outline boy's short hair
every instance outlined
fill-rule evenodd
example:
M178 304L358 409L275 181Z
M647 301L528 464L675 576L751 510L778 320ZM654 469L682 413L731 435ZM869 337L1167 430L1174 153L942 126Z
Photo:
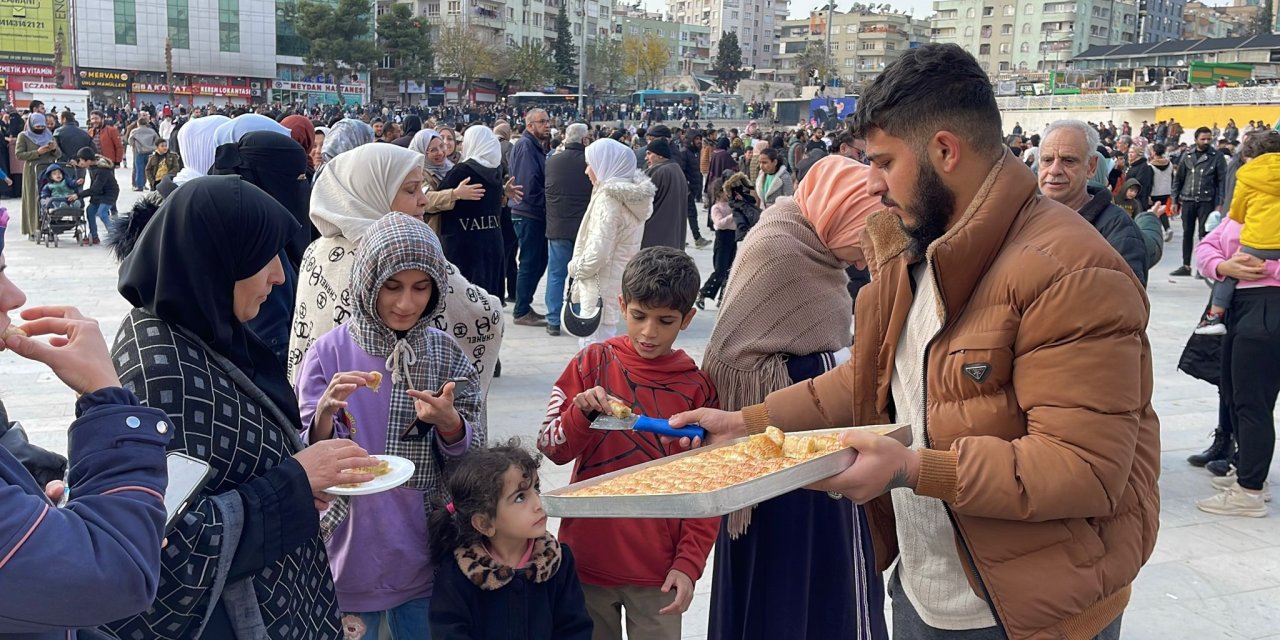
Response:
M627 264L622 277L622 295L625 303L635 302L650 309L666 308L676 309L683 315L692 309L700 287L700 277L696 264L685 252L662 246L643 249Z
M166 139L161 138L156 141L156 147L159 147L161 145L168 146L170 142Z
M1280 132L1274 131L1269 131L1261 132L1255 131L1246 136L1241 153L1245 158L1252 159L1268 153L1275 153L1280 152Z
M87 146L78 150L75 155L75 160L91 161L95 160L97 155L93 148Z

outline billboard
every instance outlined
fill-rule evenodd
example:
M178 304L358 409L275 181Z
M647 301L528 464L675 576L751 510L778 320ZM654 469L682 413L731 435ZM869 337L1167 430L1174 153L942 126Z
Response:
M0 58L16 62L53 62L56 32L61 31L65 34L66 30L69 0L0 0Z

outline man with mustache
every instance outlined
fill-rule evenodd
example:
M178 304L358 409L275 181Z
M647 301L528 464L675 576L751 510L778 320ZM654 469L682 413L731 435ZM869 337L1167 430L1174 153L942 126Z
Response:
M870 218L862 245L873 277L856 299L854 358L819 377L770 394L763 403L732 413L701 409L671 417L672 427L698 421L715 441L777 427L785 431L894 422L911 424L912 446L862 430L845 431L840 441L859 453L848 470L813 486L865 503L880 568L901 559L890 581L894 637L914 640L1065 639L1117 638L1133 580L1153 551L1158 523L1159 424L1152 406L1151 350L1145 331L1150 311L1142 286L1126 263L1077 212L1037 193L1036 179L1002 144L1000 116L989 80L973 57L954 44L927 44L902 54L865 90L858 102L853 134L865 137L873 169L867 189L890 209Z
M1208 127L1199 127L1195 133L1196 147L1183 154L1179 162L1173 185L1173 200L1181 209L1183 230L1182 265L1169 275L1176 276L1191 276L1191 255L1196 242L1206 234L1205 226L1210 212L1220 210L1227 193L1225 187L1227 172L1225 155L1213 148L1213 133Z

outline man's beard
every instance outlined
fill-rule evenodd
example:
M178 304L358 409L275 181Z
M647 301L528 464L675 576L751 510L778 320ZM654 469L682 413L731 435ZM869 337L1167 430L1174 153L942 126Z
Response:
M920 163L917 175L916 197L912 200L909 211L917 217L918 221L915 225L903 224L903 228L912 239L912 251L916 256L924 257L926 249L935 241L944 235L955 208L955 195L942 181L939 174L928 163Z
M1201 152L1204 152L1208 150L1210 145L1208 144L1203 144L1203 145L1198 143L1197 146L1197 150Z

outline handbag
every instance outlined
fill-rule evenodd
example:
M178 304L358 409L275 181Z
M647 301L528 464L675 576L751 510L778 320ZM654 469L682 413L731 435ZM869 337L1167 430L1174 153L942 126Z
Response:
M588 317L575 314L573 310L572 295L574 280L569 278L565 288L565 300L563 306L561 322L562 326L571 334L578 337L588 337L595 333L601 323L603 311L603 301L601 297L597 297L594 314Z
M1216 386L1220 384L1222 368L1221 364L1223 336L1219 335L1200 335L1193 333L1187 342L1179 359L1178 366L1179 370L1193 377L1204 381Z

